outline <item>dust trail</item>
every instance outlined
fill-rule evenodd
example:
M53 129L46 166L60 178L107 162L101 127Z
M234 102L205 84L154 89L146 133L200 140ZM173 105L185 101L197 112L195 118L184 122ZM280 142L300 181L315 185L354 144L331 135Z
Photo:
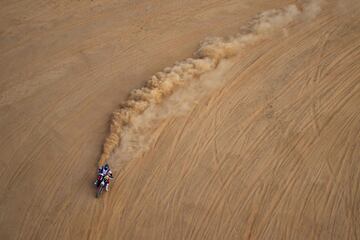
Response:
M233 65L229 59L225 59L220 62L215 70L210 72L205 73L200 77L198 81L190 81L186 87L177 89L171 96L167 97L165 101L160 104L152 105L136 118L134 118L130 125L124 127L120 137L122 142L119 147L109 158L109 162L115 170L120 169L130 160L138 157L149 149L154 141L161 132L161 120L171 117L183 115L191 110L195 104L206 95L225 84L226 78L223 77Z
M141 134L145 131L152 120L161 118L190 108L191 103L198 99L207 91L214 88L218 85L216 80L221 79L221 75L228 64L230 60L224 61L236 55L245 47L255 43L267 37L274 31L283 29L290 23L296 20L313 17L319 12L320 6L320 1L310 1L299 7L295 5L290 5L284 8L265 11L257 16L247 25L240 29L238 34L226 38L218 37L208 38L200 44L199 49L194 53L194 57L175 63L173 67L168 67L152 76L151 79L146 82L144 87L131 91L126 101L120 105L120 108L114 111L111 121L110 132L104 143L99 165L106 163L118 145L122 142L122 149L127 149L129 159L142 149L146 149L146 142L151 141L148 139L141 139ZM171 110L163 112L166 108Z

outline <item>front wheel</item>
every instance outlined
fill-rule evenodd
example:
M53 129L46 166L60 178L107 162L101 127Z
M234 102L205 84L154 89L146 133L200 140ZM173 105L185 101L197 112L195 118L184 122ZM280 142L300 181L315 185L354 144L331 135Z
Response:
M96 196L96 198L99 198L104 188L101 184L100 185L97 189Z

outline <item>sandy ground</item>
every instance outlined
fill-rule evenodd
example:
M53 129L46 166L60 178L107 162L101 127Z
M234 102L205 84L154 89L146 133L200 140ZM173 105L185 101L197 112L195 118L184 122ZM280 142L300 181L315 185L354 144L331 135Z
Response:
M25 0L21 1L0 1L0 156L2 167L0 173L0 239L360 239L360 107L360 2L356 0L328 1L315 19L293 23L283 32L250 46L232 59L230 68L219 76L226 84L210 92L185 114L167 117L154 123L150 149L115 170L116 178L110 192L95 200L93 182L102 144L108 132L110 114L132 89L140 87L150 76L177 61L191 56L204 37L233 35L256 14L265 10L285 6L293 1L277 0L141 1L58 1ZM121 150L111 160L114 165L121 160Z

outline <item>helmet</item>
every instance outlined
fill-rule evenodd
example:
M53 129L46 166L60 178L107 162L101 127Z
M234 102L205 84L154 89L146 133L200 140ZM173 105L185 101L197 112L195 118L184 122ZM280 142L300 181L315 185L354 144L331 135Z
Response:
M104 169L107 170L109 169L109 165L107 164L105 164Z

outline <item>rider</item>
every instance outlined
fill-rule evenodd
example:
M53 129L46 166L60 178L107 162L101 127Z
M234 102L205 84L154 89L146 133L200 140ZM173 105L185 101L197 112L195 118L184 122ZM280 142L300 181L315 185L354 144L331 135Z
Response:
M105 176L104 177L105 183L105 187L106 191L109 191L109 187L110 179L114 179L113 178L112 172L109 168Z
M98 173L98 174L103 176L107 174L110 169L108 164L106 163L105 165L99 168Z
M104 178L105 186L105 190L108 191L109 191L109 189L110 177L107 175L105 175Z
M108 164L105 164L105 165L99 168L98 171L98 177L96 181L95 180L95 185L98 185L99 181L100 183L102 179L104 179L106 191L110 190L109 189L109 185L110 179L113 179L112 172L110 169Z
M107 173L109 170L109 166L110 165L106 164L104 165L100 167L99 167L98 171L98 175L97 179L94 184L97 185L98 185L98 184Z

